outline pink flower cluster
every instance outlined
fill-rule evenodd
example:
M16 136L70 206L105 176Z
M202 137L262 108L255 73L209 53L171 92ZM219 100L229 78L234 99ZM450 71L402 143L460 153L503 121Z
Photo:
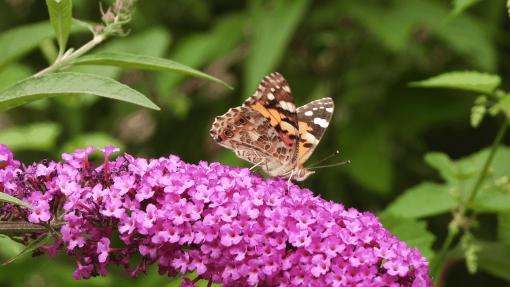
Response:
M45 250L52 253L65 248L67 254L74 257L78 267L74 274L75 279L107 274L108 264L122 265L134 276L145 271L149 265L157 263L160 273L171 276L193 272L198 275L194 280L185 280L182 286L193 286L199 280L206 280L226 286L405 286L422 287L431 286L427 263L417 250L410 248L387 231L373 214L345 208L340 204L324 200L309 191L280 179L265 179L244 168L234 168L215 163L187 164L175 156L152 159L136 158L125 153L110 162L110 154L118 150L110 147L101 150L104 155L104 163L95 167L89 160L90 148L63 155L63 163L45 161L22 167L5 146L0 146L0 186L7 193L25 200L34 207L33 211L8 204L0 209L0 218L12 220L7 214L16 214L33 223L45 223L63 220L59 239Z

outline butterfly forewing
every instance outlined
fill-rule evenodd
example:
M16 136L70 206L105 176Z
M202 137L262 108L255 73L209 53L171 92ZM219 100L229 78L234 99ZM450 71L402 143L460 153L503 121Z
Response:
M282 164L288 165L294 163L297 159L297 145L299 140L298 135L297 115L293 97L288 83L281 74L274 72L264 77L253 96L247 99L243 105L252 109L260 113L276 131L279 137L276 148L283 159Z
M311 155L321 139L331 120L334 110L334 103L332 99L328 97L313 101L297 109L297 113L300 139L298 149L298 163L303 165Z

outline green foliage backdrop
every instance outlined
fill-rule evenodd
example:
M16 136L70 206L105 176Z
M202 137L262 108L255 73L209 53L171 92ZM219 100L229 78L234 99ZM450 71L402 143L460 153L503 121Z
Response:
M68 31L65 23L72 21L66 7L50 6L50 12L60 13L59 22L50 24L45 1L29 0L0 1L0 91L0 98L13 97L18 89L27 95L8 101L3 107L20 105L29 100L43 99L0 113L0 141L14 150L17 157L26 163L46 158L58 158L60 153L91 145L102 146L113 144L132 154L156 158L173 153L190 162L205 160L247 166L231 152L216 145L207 133L214 117L239 104L252 93L263 76L273 71L280 71L289 81L298 106L327 95L335 100L336 110L331 125L311 161L323 158L338 149L342 153L335 161L350 159L351 165L321 169L301 185L327 198L358 209L379 214L385 225L431 260L437 256L459 198L474 185L500 124L499 118L487 117L474 129L485 109L478 95L493 93L497 87L508 88L510 42L506 4L503 0L463 0L313 1L309 0L247 1L154 0L138 2L127 35L109 39L62 73L44 75L37 83L15 83L47 67L66 51L61 47L79 47L89 40L91 34L77 20ZM478 215L476 227L469 229L449 253L444 286L507 286L510 279L510 193L505 177L510 176L510 149L501 146L489 171L492 181L484 184L469 208ZM120 270L107 277L78 282L70 278L74 265L63 256L53 259L25 256L0 270L0 286L122 286L133 283ZM101 22L98 1L73 0L72 16L76 19ZM151 270L148 275L137 279L136 286L177 286L177 280L157 276L157 270ZM22 247L0 237L0 258L5 259L18 253ZM112 84L119 93L102 94L94 88ZM197 74L187 66L202 71L226 82L233 91L205 74ZM510 100L498 102L499 110L510 112ZM95 74L84 82L72 77L79 73ZM107 82L104 77L116 79L128 86L115 86L118 82ZM486 73L445 73L451 71L475 71ZM55 89L54 82L66 84ZM54 40L54 30L61 31ZM509 144L508 135L501 142ZM424 89L436 87L452 89Z

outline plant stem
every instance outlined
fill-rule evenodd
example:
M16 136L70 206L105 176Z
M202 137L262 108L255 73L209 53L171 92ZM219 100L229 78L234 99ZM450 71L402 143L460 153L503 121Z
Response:
M42 225L25 222L0 222L0 234L9 235L15 235L31 233L43 233L48 231L48 228ZM52 222L50 227L56 228L60 228L65 222Z
M463 206L460 206L459 213L459 217L461 218L465 215L466 211L476 197L479 192L486 177L497 150L506 132L510 118L506 117L496 136L493 143L489 154L479 175L475 184ZM434 285L438 286L438 281L441 276L437 273L440 272L444 263L444 260L458 232L458 227L450 226L448 229L448 233L446 238L442 245L441 249L432 263L430 271L432 276L434 279Z
M62 69L71 64L74 60L83 55L99 44L106 39L106 34L95 34L93 39L88 42L74 52L70 51L67 52L56 60L53 64L34 75L34 77L39 77L58 70Z

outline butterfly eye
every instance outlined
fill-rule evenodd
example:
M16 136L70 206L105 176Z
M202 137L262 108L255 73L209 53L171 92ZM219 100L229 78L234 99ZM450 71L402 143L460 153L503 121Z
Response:
M229 138L233 137L233 133L232 131L227 129L227 130L224 131L224 135Z

